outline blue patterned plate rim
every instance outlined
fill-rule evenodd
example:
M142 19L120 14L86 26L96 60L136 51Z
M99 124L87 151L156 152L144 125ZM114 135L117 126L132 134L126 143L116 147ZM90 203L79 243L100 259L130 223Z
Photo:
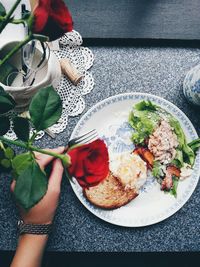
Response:
M175 213L188 201L195 189L198 183L200 174L200 151L197 154L193 173L190 178L190 183L189 188L184 194L182 198L178 201L171 207L157 216L149 217L141 221L137 221L137 219L129 221L117 218L105 214L112 211L103 211L99 208L93 205L86 200L82 193L82 189L80 187L77 182L70 182L71 185L74 192L82 204L92 213L96 216L105 221L119 226L128 227L141 227L151 225L157 223L166 219L171 216ZM155 102L162 107L164 102L164 107L167 111L169 108L172 114L176 116L178 120L182 122L189 132L192 139L198 138L197 133L193 125L187 116L175 105L169 101L161 97L146 93L136 92L124 93L111 96L97 103L86 112L80 119L74 129L72 133L70 138L76 137L86 122L96 113L101 111L105 107L121 101L134 100L150 100Z

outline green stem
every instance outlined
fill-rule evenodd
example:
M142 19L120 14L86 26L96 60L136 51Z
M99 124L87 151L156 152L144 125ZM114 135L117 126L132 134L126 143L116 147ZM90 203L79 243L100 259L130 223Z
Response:
M10 22L13 24L24 24L26 22L22 19L14 19Z
M2 136L0 136L0 140L8 144L16 145L17 146L27 149L27 144L19 141L16 141L8 139Z
M61 160L66 163L67 167L68 166L71 164L70 157L66 154L67 155L59 154L58 154L52 151L49 151L35 147L36 146L29 145L25 143L20 141L12 140L6 138L2 136L0 136L0 140L8 144L10 144L24 148L31 151L36 151L40 153L52 156Z
M30 143L31 145L34 141L38 133L36 130L31 137L30 139Z
M6 55L0 62L0 66L1 66L6 62L20 49L27 43L32 39L32 35L28 35L24 40L20 42Z
M67 162L70 166L70 157L66 154L67 155L59 154L58 154L52 151L48 151L43 149L38 148L34 146L30 145L28 148L32 151L34 151L44 154L49 155L62 160L63 161L65 159L67 159L68 162Z
M0 29L0 33L1 33L9 22L10 19L13 13L21 1L22 0L16 0L16 1L10 10L5 17L3 23L1 25Z

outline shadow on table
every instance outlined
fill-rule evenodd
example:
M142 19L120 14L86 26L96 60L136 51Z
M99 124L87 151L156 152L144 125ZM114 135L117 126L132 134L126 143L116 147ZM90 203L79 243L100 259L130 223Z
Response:
M155 252L147 253L143 252L131 253L81 253L50 252L46 252L44 256L43 262L41 267L126 267L130 266L147 267L178 267L199 266L194 264L200 262L200 253L196 252L182 253L170 253L166 252L162 253L153 253ZM11 263L14 253L13 251L0 251L0 263L1 267L9 267Z

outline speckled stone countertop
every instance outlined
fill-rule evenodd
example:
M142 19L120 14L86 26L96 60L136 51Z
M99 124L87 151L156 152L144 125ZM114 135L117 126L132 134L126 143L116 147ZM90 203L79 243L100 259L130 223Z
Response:
M94 251L166 251L200 251L200 230L199 226L200 218L200 183L187 203L175 214L166 220L154 225L142 228L124 228L109 224L96 217L87 210L78 200L67 181L63 181L60 203L55 220L54 230L49 240L48 246L48 250L59 251L83 251L87 252ZM199 111L190 106L186 101L182 92L182 83L185 75L190 68L200 62L200 49L178 48L148 48L116 47L91 47L95 57L95 63L91 70L95 79L95 88L90 94L85 97L86 101L86 107L85 112L97 102L115 94L134 91L151 93L165 98L178 106L187 115L194 125L199 135L200 134ZM5 250L15 250L17 241L17 212L9 190L9 186L11 178L4 175L0 177L0 249ZM80 117L69 119L68 128L62 133L57 136L55 140L45 137L37 143L43 147L54 147L66 144L69 137Z

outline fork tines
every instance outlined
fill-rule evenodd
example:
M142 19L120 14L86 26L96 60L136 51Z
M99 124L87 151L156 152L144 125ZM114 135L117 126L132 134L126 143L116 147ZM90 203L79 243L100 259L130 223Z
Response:
M97 129L94 129L80 136L69 141L68 145L69 147L74 145L83 143L84 144L88 143L97 139L98 138L98 134L96 130Z

